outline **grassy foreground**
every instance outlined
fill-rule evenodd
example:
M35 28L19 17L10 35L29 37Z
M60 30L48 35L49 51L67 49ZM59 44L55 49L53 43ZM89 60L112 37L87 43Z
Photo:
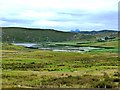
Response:
M120 74L118 71L118 57L117 46L117 42L113 42L116 44L110 43L105 44L104 42L102 43L96 43L95 45L101 46L99 45L110 46L115 46L115 48L109 49L94 50L90 52L81 53L69 52L61 52L45 51L34 49L28 49L21 46L17 46L8 44L3 44L2 57L2 84L3 88L11 88L15 87L20 88L118 88L118 83L119 85L120 80L118 77Z

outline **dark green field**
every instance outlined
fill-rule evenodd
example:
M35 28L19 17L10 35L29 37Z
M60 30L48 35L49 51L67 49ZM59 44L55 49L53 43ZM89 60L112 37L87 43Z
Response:
M64 32L56 30L50 29L40 29L28 28L12 27L3 27L2 30L2 41L5 42L11 43L12 42L16 42L20 43L20 42L24 43L25 42L34 43L49 42L59 42L74 41L72 42L76 41L79 42L92 41L96 41L98 39L103 38L107 36L112 37L116 37L118 36L118 32L113 30L103 30L96 32L93 31L89 32L83 32L81 31L80 33L70 32Z
M118 54L118 40L117 38L104 42L93 41L83 40L82 38L81 42L79 37L79 42L76 38L76 40L57 42L53 42L50 44L55 45L64 45L85 46L98 47L102 47L101 49L97 50L92 50L88 52L79 53L77 52L62 52L46 51L35 49L26 48L22 46L18 46L10 44L6 41L2 42L2 87L5 88L113 88L117 89L119 84L120 80L118 77L120 74L120 72L118 72L119 61ZM98 37L102 36L104 34L96 34L96 36L99 35ZM3 40L6 40L4 37ZM10 38L13 36L9 37Z

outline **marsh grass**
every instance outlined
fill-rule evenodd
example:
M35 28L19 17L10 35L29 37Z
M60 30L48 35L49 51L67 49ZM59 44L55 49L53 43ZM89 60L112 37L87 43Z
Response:
M44 51L35 49L31 49L25 48L21 46L17 46L9 44L3 44L2 57L2 69L3 73L2 77L3 83L2 82L3 88L8 87L10 88L15 87L23 87L23 88L27 87L32 88L32 87L43 88L118 88L118 85L120 81L118 78L119 75L118 70L118 60L117 55L118 57L117 51L117 47L112 49L103 49L84 53L70 52L62 52ZM109 77L104 77L104 73L102 72L105 72L108 76Z

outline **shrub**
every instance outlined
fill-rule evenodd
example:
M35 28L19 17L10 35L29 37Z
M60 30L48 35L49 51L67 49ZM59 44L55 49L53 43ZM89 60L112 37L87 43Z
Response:
M119 78L115 78L114 80L113 78L113 82L120 82L120 79Z
M95 88L113 88L113 87L112 83L103 81L99 82L95 85Z
M120 76L120 72L114 72L114 75L112 76Z

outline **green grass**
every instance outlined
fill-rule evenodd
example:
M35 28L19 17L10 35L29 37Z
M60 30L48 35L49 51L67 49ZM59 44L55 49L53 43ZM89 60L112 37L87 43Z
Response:
M12 27L3 27L2 30L2 41L4 42L8 42L12 43L13 41L16 42L30 42L34 43L45 42L52 42L50 41L54 42L52 41L58 42L70 40L75 34L75 33L68 32L64 32L51 29L38 29L28 28Z
M78 33L64 32L46 29L35 29L29 28L9 27L6 27L2 28L2 40L4 43L0 43L1 44L2 44L2 84L3 88L14 88L12 87L19 88L106 88L113 88L117 89L119 84L120 80L118 77L120 74L118 71L119 62L118 59L118 49L117 32L113 32L103 31L96 34L86 34ZM22 42L42 43L43 45L50 46L68 46L95 47L102 48L97 50L92 50L88 52L79 53L77 52L64 52L44 51L35 49L31 49L20 46L13 45L7 43L11 43L14 42ZM97 42L97 39L103 38L106 36L113 36L117 38L110 40L106 42Z
M51 29L40 29L30 28L14 27L2 27L2 41L4 42L8 42L10 43L15 42L19 42L17 43L22 42L22 43L25 42L30 42L34 43L47 42L60 42L69 41L67 42L71 41L73 42L77 41L80 42L89 41L87 42L92 41L96 41L98 39L103 38L107 36L113 37L112 36L117 38L118 37L117 33L119 32L115 31L117 32L112 31L110 32L109 30L105 31L102 31L95 34L92 34L92 32L89 32L89 34L84 33L84 35L82 32L78 33L70 32L64 32Z
M21 46L17 46L9 44L4 44L3 42L2 59L2 66L3 76L2 81L3 88L9 87L10 88L14 87L19 88L19 87L28 88L34 88L32 87L41 88L91 88L104 88L105 84L108 88L118 88L119 81L118 77L120 75L116 72L118 72L118 61L117 56L118 58L117 50L117 46L114 47L116 48L109 49L91 50L93 51L83 53L71 52L61 52L45 51L34 49L28 49ZM118 42L110 41L112 42L100 43L96 43L96 45L102 45L104 44L105 46L109 44L113 47L113 43L117 43ZM95 44L93 41L91 44ZM86 44L90 45L90 42ZM106 73L108 77L105 77Z

